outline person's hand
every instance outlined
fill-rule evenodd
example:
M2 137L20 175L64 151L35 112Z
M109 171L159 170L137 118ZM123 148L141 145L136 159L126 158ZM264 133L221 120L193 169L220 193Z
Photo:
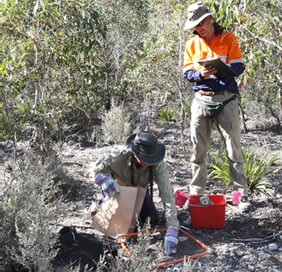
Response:
M178 228L173 226L169 226L166 232L164 243L165 254L170 255L176 247L176 246L178 243Z
M200 72L202 78L204 78L208 77L217 73L217 69L215 67L208 65L206 66L204 66L202 70Z
M114 179L103 173L99 173L96 175L95 182L96 184L100 186L103 191L110 196L112 196L116 193L121 191L120 190L119 187Z

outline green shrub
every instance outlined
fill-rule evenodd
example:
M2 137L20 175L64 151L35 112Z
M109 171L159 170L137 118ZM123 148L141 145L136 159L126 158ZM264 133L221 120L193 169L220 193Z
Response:
M7 268L12 264L32 272L34 267L39 271L49 271L51 259L55 256L56 250L50 250L54 245L56 238L56 222L57 218L60 214L61 201L57 194L57 187L52 181L52 174L56 167L56 162L50 157L45 165L35 154L24 155L22 159L14 163L12 171L4 189L0 211L1 215L0 242L1 246L0 253Z
M260 193L268 194L270 193L270 189L272 189L272 185L268 182L268 178L274 174L281 170L281 168L277 168L273 170L269 170L270 166L279 158L280 152L277 152L274 156L270 157L267 153L262 161L258 159L257 159L256 155L253 154L249 152L243 152L243 156L245 165L245 169L247 178L248 185L251 191L254 191Z
M269 170L270 166L279 158L280 152L276 153L274 156L270 157L267 153L264 160L259 160L256 155L250 152L251 151L242 150L242 153L248 186L251 192L254 193L271 194L272 186L268 179L272 175L281 170L281 168L277 168L273 170ZM209 165L209 178L216 179L222 181L226 184L230 184L230 176L228 158L224 152L218 152L212 155L212 161Z
M116 105L112 106L111 110L104 114L104 116L102 126L104 133L105 142L109 143L118 144L124 144L124 143L130 132L130 115L125 109L120 106L114 106Z
M159 115L159 119L162 121L175 121L177 118L177 111L169 107L161 109Z
M225 154L221 147L218 151L219 152L212 152L210 153L211 157L210 158L211 162L209 164L208 162L209 172L209 178L214 179L220 180L226 184L229 184L231 180L230 179L229 165L228 158Z
M23 125L32 126L38 137L37 143L51 141L49 135L57 132L57 125L63 121L67 123L74 116L79 123L85 122L88 126L92 116L96 115L96 110L104 104L104 94L100 85L104 85L103 72L99 66L100 57L98 52L105 35L105 27L99 6L92 1L84 1L63 0L59 1L5 1L1 6L1 37L3 42L0 50L1 60L0 64L1 82L0 104L5 108L5 116L0 115L0 139L12 139L16 136L21 141ZM8 118L8 126L4 126Z

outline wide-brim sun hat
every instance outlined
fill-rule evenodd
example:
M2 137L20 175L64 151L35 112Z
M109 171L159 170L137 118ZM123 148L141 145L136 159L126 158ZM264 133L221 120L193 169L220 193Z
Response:
M133 153L135 154L140 161L148 165L154 165L162 161L165 155L165 145L161 143L157 140L156 136L151 133L147 131L142 131L138 133L130 135L127 140L126 143L127 148Z
M200 2L196 2L188 7L187 10L187 15L188 19L187 19L185 24L184 29L185 30L191 29L195 27L203 20L208 16L212 14L207 6Z

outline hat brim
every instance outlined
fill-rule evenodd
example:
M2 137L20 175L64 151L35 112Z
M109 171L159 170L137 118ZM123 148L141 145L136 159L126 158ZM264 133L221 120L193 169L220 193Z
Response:
M184 30L188 30L193 28L197 26L200 22L210 15L212 15L211 13L207 13L203 15L198 19L194 21L190 21L188 18L187 20L184 27Z
M126 145L129 151L133 153L137 156L140 161L148 165L154 165L160 162L164 159L165 153L165 145L157 141L157 152L152 156L147 156L139 152L137 151L139 150L132 149L132 144L131 144L134 139L136 135L137 134L133 134L129 136L126 142Z

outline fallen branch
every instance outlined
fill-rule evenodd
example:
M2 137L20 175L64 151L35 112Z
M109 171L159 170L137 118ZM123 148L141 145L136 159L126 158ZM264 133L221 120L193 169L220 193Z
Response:
M268 242L273 240L277 240L279 242L281 241L280 234L281 233L275 233L271 235L264 238L251 238L239 239L241 238L237 239L232 239L232 241L239 242L246 242L255 243Z

